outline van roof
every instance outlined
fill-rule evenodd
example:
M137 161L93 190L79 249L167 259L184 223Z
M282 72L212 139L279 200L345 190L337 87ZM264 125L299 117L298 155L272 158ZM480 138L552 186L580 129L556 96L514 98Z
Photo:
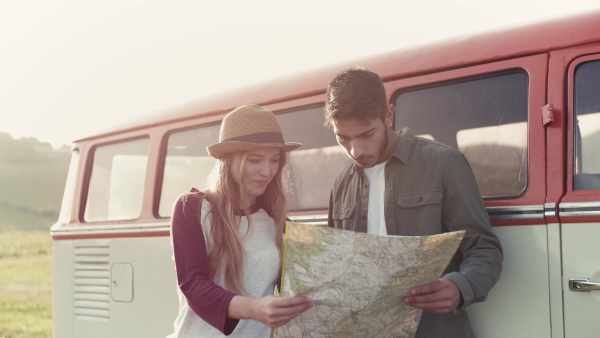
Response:
M80 139L75 142L93 139L139 128L194 118L203 115L223 114L241 105L251 103L266 105L299 98L323 94L330 79L341 70L354 65L360 65L377 73L386 81L481 63L487 60L500 60L546 52L600 41L600 10L576 15L520 24L486 32L459 36L433 43L407 47L365 58L349 61L326 67L289 75L204 97L179 107L148 114L125 123L99 134Z

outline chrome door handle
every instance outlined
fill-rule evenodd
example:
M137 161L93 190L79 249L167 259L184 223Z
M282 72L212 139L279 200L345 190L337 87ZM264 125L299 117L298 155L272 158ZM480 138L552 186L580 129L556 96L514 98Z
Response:
M572 291L585 291L600 290L600 283L592 282L587 278L570 278L569 281L569 289Z

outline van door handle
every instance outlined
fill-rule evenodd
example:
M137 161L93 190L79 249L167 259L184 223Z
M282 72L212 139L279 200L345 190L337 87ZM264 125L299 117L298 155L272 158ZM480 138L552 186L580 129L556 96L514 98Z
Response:
M592 282L587 278L570 278L569 281L569 289L572 291L585 291L600 290L600 283Z

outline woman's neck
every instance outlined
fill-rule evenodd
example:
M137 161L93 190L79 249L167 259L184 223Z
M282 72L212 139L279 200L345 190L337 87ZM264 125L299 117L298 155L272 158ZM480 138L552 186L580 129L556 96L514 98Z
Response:
M243 209L244 207L250 209L257 203L257 197L253 196L251 197L246 197L241 203L240 209Z
M252 201L254 201L250 204L246 204L247 212L248 210L249 214L253 214L258 211L261 207L257 198L253 198ZM243 207L242 209L241 207L236 210L235 209L235 214L238 215L244 215Z

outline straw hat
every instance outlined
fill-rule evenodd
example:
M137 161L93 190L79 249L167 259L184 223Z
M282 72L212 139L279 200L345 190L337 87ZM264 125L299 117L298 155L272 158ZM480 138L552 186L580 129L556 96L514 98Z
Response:
M222 122L219 137L219 142L207 147L209 155L217 159L228 153L240 151L246 151L266 147L274 147L289 151L298 148L302 144L290 142L285 143L283 137L280 126L276 117L270 110L256 105L244 105L235 109L226 115Z

